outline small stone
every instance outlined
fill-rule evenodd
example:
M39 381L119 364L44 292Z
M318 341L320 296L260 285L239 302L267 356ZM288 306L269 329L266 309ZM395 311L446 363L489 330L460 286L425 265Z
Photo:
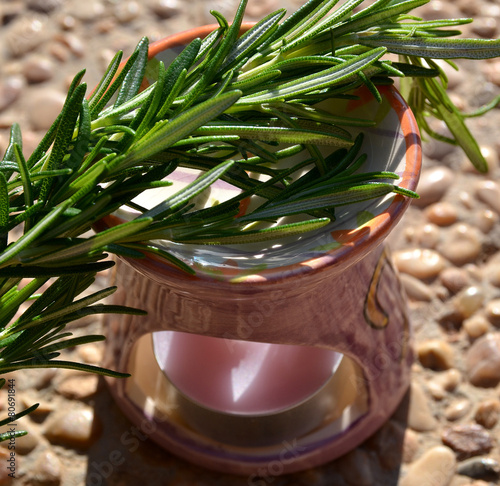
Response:
M100 423L94 415L93 408L83 408L61 411L51 414L46 424L44 434L50 442L59 443L73 447L88 448L96 439L100 434L102 428Z
M482 336L488 332L490 328L490 324L484 316L479 314L480 315L474 315L467 319L463 321L462 325L469 338L474 339L474 340Z
M59 34L54 37L54 39L60 42L69 49L71 53L77 57L83 57L85 53L85 48L83 43L79 37L73 34L69 33L65 33L63 34Z
M465 416L469 412L471 408L471 404L470 400L466 399L459 399L454 401L447 406L444 412L445 418L449 421L455 421Z
M0 112L7 108L16 101L19 97L22 91L24 84L22 78L18 76L9 76L3 79L0 79Z
M457 211L454 205L445 201L441 201L430 205L426 208L425 213L428 220L432 223L438 226L449 226L457 221Z
M49 450L41 452L35 463L31 472L31 484L34 486L58 486L61 481L62 465L57 455L53 452Z
M56 386L56 390L57 392L67 398L83 400L91 397L96 393L98 385L98 376L94 375L76 375L78 376L73 376L66 379Z
M400 274L400 280L409 298L417 301L421 301L428 302L432 300L432 292L426 284L412 276L407 274Z
M13 21L10 25L4 37L4 41L10 55L14 58L20 57L33 50L43 44L48 39L47 18L38 14L32 14L26 13Z
M491 458L485 458L473 457L475 458L468 459L458 464L457 473L471 478L488 480L489 481L496 481L500 476L500 464L495 460Z
M105 13L105 8L101 1L97 0L87 0L84 2L77 2L72 5L71 14L77 19L83 22L91 22L102 17Z
M475 194L477 199L491 207L497 214L500 214L500 187L495 181L489 180L481 180L475 184Z
M461 290L465 287L470 285L470 278L467 272L463 269L455 267L450 267L443 269L439 276L441 282L450 292L455 293Z
M75 18L71 15L65 14L59 18L59 24L62 30L63 30L67 31L72 30L76 27L77 23Z
M40 83L49 80L53 77L54 72L54 68L53 64L51 60L45 57L41 56L33 56L26 60L23 66L23 73L28 83Z
M33 126L36 130L48 130L61 111L66 98L64 94L51 88L47 88L45 89L41 89L33 93L32 92L30 103L30 119Z
M453 299L452 303L454 307L463 319L466 319L474 314L483 305L484 299L484 292L480 286L470 286L457 293Z
M418 184L417 191L420 197L419 199L413 201L412 203L420 207L427 206L440 200L451 186L454 179L454 174L450 169L444 166L439 166L424 170L423 170Z
M477 212L475 218L475 225L482 233L487 234L493 229L498 221L498 216L494 212L489 209L482 209Z
M480 149L482 155L486 161L490 172L491 173L498 168L499 164L499 156L497 150L493 147L488 145L484 145L480 147Z
M80 357L85 363L92 364L98 364L102 362L103 354L103 348L93 343L82 345L77 348L78 353Z
M474 417L475 421L487 429L492 429L498 422L500 414L500 400L493 398L487 399L479 403Z
M449 344L441 340L428 340L417 344L417 353L419 360L424 367L439 371L446 370L452 368L454 363L453 350Z
M487 303L485 310L485 316L494 326L499 327L500 325L500 299L494 299Z
M469 381L474 385L480 387L496 387L500 381L500 333L489 333L476 340L466 352L465 362Z
M434 430L438 423L430 411L427 399L421 387L415 383L412 383L411 387L409 408L408 413L408 426L413 430L421 432Z
M363 486L371 486L374 484L373 480L374 480L369 456L366 451L360 448L357 448L343 456L336 464L338 464L338 469L342 476L350 485Z
M439 227L431 223L429 223L422 226L418 227L415 233L415 237L418 244L426 248L435 248L439 241L440 237L440 231Z
M66 46L59 42L54 41L49 44L48 51L54 58L62 63L66 63L70 58L70 54L69 50Z
M456 6L452 3L445 1L440 0L436 0L424 6L421 10L423 18L427 20L437 20L446 18L456 18L458 14Z
M458 223L451 227L436 249L447 259L456 265L459 266L476 261L482 250L482 235L476 228L464 223Z
M168 19L173 17L179 14L181 10L179 0L157 0L151 3L150 9L160 18L163 19Z
M418 459L409 466L406 475L398 482L399 486L421 486L425 485L440 486L448 486L455 473L456 467L456 461L454 453L448 448L443 446L437 446L428 450Z
M480 17L473 22L471 26L471 30L476 34L484 38L494 38L498 30L498 23L495 18L487 17Z
M425 280L435 278L446 266L446 262L438 252L430 249L421 249L412 249L396 251L393 256L395 264L399 271L403 273L406 273L418 279Z
M133 1L127 1L125 2L121 2L115 6L114 13L115 18L121 23L128 23L136 19L140 15L141 11L141 7L137 2Z
M493 447L493 441L489 433L481 426L477 424L458 424L444 430L441 436L443 443L455 451L459 460L488 453Z
M488 281L493 285L496 287L500 287L500 263L494 262L492 263L487 265L485 269L485 276Z

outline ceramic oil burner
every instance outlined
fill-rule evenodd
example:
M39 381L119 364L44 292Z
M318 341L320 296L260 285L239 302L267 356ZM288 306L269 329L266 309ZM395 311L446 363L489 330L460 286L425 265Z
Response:
M339 208L336 221L320 231L269 245L225 246L170 245L169 250L197 271L193 277L152 256L141 260L118 259L113 278L119 290L113 295L114 303L147 309L148 317L113 315L106 316L107 346L104 365L118 371L132 373L130 379L108 380L112 393L125 414L162 447L184 459L221 472L258 476L293 472L322 464L350 451L377 430L396 409L409 385L412 356L407 308L398 277L382 242L401 217L410 200L394 193L381 199ZM415 190L421 163L419 131L412 113L396 89L382 86L383 103L379 104L361 89L358 101L335 102L335 112L374 119L378 124L365 130L364 152L368 155L367 170L386 170L398 173L400 186ZM213 25L169 37L151 46L150 54L168 63L190 39L208 34ZM230 190L222 181L212 186L215 193Z

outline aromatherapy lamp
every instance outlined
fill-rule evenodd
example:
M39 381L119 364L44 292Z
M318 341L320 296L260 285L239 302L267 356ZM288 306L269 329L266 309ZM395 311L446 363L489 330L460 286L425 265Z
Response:
M146 309L148 316L107 316L105 367L132 374L124 380L109 379L111 390L125 414L167 450L197 464L227 473L258 475L287 473L320 465L351 450L378 429L396 409L408 387L412 357L407 309L397 276L382 241L399 220L410 200L394 193L381 199L338 208L336 221L316 232L266 245L228 246L169 245L169 251L195 269L195 277L151 256L140 260L118 259L113 278L118 287L113 303ZM417 125L408 106L393 87L382 87L383 103L379 104L362 90L358 101L335 102L335 112L377 120L377 125L366 130L362 150L368 155L367 170L388 170L400 174L400 186L415 190L421 163L420 141ZM211 32L212 26L169 37L151 46L150 54L166 61L191 39ZM205 198L221 199L232 187L219 180ZM194 175L187 172L173 181L176 188ZM144 193L154 206L155 194Z

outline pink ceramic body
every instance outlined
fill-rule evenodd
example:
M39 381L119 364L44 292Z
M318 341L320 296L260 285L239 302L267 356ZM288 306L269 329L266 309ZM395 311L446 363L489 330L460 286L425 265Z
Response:
M104 365L119 371L128 371L130 353L134 344L142 335L164 330L194 333L209 336L269 343L314 346L336 351L349 357L361 367L369 397L369 411L339 434L310 440L304 445L285 444L279 448L247 451L200 439L167 417L160 422L137 407L126 394L126 380L107 379L117 402L132 421L139 424L146 420L153 422L151 437L168 450L188 460L223 472L254 475L277 460L284 474L316 466L340 456L355 447L377 430L396 409L409 385L412 354L409 344L410 334L406 305L397 276L382 244L385 237L398 221L409 203L405 197L395 196L386 209L358 228L335 232L339 247L297 263L242 273L230 264L214 277L209 274L189 275L155 258L117 261L113 278L119 289L113 296L114 303L142 308L148 311L148 316L106 316L107 346ZM382 92L398 115L405 146L401 186L415 190L420 169L421 151L417 125L409 108L394 87L382 87ZM213 29L209 26L167 38L151 47L151 56L164 49L184 44L196 36L204 36ZM103 225L113 225L113 219L109 217Z

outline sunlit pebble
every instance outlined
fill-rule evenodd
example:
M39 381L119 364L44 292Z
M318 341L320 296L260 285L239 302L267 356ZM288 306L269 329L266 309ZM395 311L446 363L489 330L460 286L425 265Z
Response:
M457 463L454 452L450 448L440 445L426 450L418 459L409 465L406 475L398 482L399 486L423 486L423 478L431 478L432 482L432 486L448 486L452 480L455 473Z
M449 226L457 221L458 217L456 207L452 204L446 201L442 201L433 204L429 206L425 209L425 214L428 220L432 223L438 226Z
M500 325L500 299L493 299L486 304L485 311L485 315L487 318L494 326L499 327Z
M491 326L488 320L481 314L476 314L478 315L473 315L467 319L463 320L462 327L467 334L470 339L474 340L484 335L490 330Z
M439 278L441 282L450 292L454 293L458 292L467 286L470 285L471 281L469 274L463 269L455 267L447 267L440 273Z
M26 60L23 66L23 74L28 82L29 83L39 83L50 80L54 73L54 67L53 63L50 59L43 56L38 55L36 56L32 56Z
M48 129L59 114L64 104L66 97L62 92L52 89L47 88L31 92L29 97L30 105L30 120L34 129L43 131Z
M463 417L471 410L472 406L470 400L463 398L455 400L451 403L445 408L444 413L445 418L449 421L455 421Z
M409 249L395 252L394 255L394 262L399 271L411 275L416 278L424 280L436 277L446 266L447 264L443 257L436 251L429 249Z
M67 31L72 30L76 27L77 23L76 19L71 15L70 15L64 14L66 15L61 16L58 21L59 25L62 29Z
M109 33L114 29L116 28L116 21L112 18L105 18L98 21L93 24L93 29L99 34L105 34Z
M457 197L458 201L467 209L472 209L475 205L472 197L468 192L464 191L460 191Z
M16 101L20 96L24 86L24 81L22 77L18 76L10 76L0 81L0 112L8 107Z
M464 223L457 223L449 229L442 239L437 249L444 257L456 265L463 265L467 263L474 262L480 254L482 249L482 235L476 228Z
M475 224L477 228L485 234L487 234L493 229L495 225L498 221L498 215L489 209L481 209L476 213L475 220Z
M484 299L484 292L482 288L478 286L471 286L466 288L461 291L454 297L452 302L454 307L459 313L463 319L465 319L473 315L483 305Z
M500 263L498 262L492 262L485 267L484 273L486 278L490 283L496 287L500 287Z
M59 34L54 37L54 39L60 42L64 45L69 49L71 53L77 57L83 57L85 53L85 48L83 43L78 36L70 33L62 33L64 34Z
M417 191L420 195L420 199L414 200L412 203L419 207L423 207L438 201L442 198L451 185L455 177L451 169L444 166L438 166L423 170L417 187Z
M488 166L489 173L494 172L499 166L499 159L497 151L494 147L490 146L481 146L480 150ZM472 165L468 159L464 159L462 166L462 171L469 173L478 173L477 169Z
M137 2L133 1L129 1L125 2L121 2L115 6L114 11L114 15L117 20L121 23L127 23L132 21L140 15L141 11L141 6Z
M498 214L500 214L500 187L496 181L490 180L480 180L475 184L474 189L476 198L480 201L486 204Z
M70 57L70 53L68 48L64 45L59 42L53 41L48 47L49 53L57 60L64 63L68 61Z
M488 429L492 429L497 423L499 419L500 413L500 401L495 398L490 398L492 399L487 399L479 403L474 417L475 421L484 427Z
M467 351L465 357L465 361L468 378L473 385L481 387L496 387L500 382L500 333L492 333L490 332L476 340Z
M434 375L427 383L427 387L433 398L437 400L442 400L446 395L448 393L454 392L462 381L462 374L456 368L452 368L442 372L432 374Z
M419 280L418 279L407 274L401 274L400 279L408 297L413 300L418 301L428 302L432 300L433 293L432 292L428 285Z
M435 248L439 241L440 237L440 231L437 225L430 223L428 223L422 226L419 226L416 232L416 241L422 246L426 248Z
M173 17L179 14L181 10L181 6L179 0L154 0L150 6L151 10L161 19L168 19Z
M433 340L428 340L418 343L416 349L419 360L425 368L441 371L453 368L454 361L453 350L451 346L447 342L442 340L432 339Z
M447 78L448 82L448 90L452 90L456 87L463 82L464 78L463 74L458 71L448 63L443 60L436 60L437 64L443 71Z

